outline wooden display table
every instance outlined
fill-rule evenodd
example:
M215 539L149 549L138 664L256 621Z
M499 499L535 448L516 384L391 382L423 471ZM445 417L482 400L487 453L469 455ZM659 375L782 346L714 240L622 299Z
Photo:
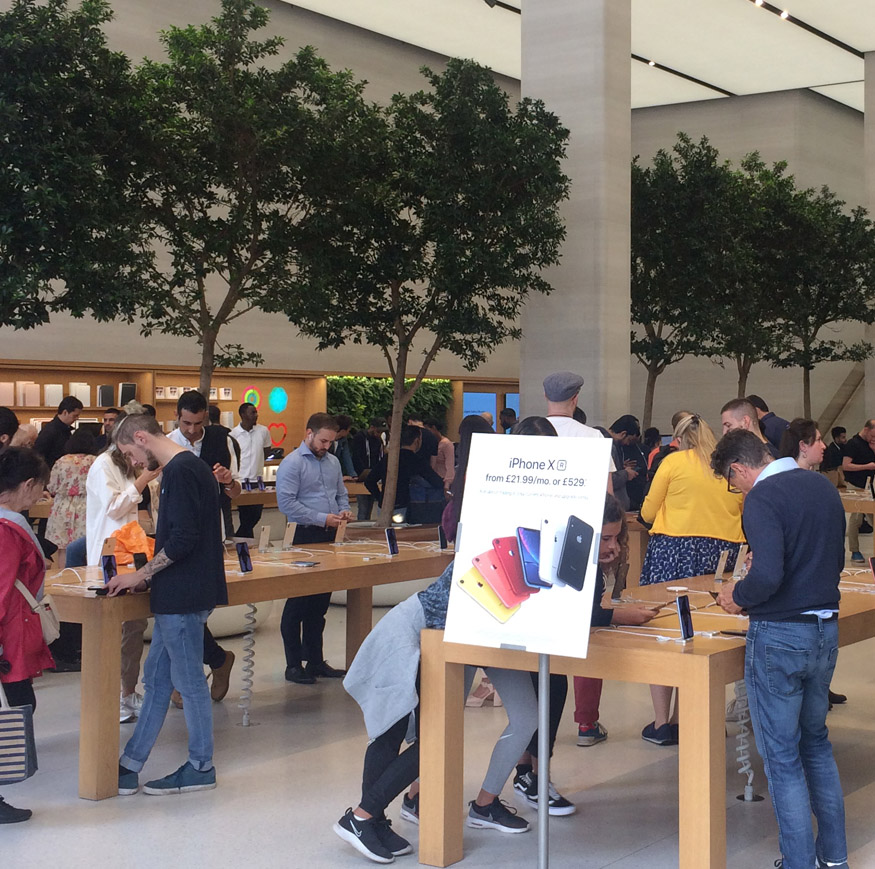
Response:
M593 630L587 659L550 657L550 672L677 687L681 696L680 721L682 736L678 752L679 798L679 864L682 869L722 869L726 864L725 685L743 678L745 640L741 637L717 635L710 637L698 636L690 643L661 642L639 634L649 633L679 636L677 617L673 611L651 621L652 631L629 628ZM464 665L494 666L538 672L538 656L532 653L443 642L443 631L427 630L422 632L422 675L420 863L443 867L463 859L463 791L464 699L462 695ZM839 642L842 646L875 636L875 584L851 575L842 587ZM668 583L689 588L695 631L745 631L748 619L722 613L705 590L722 588L709 576ZM635 600L665 602L675 596L662 584L633 589Z
M847 490L840 493L845 512L854 513L875 514L875 500L873 500L869 493L863 490Z
M638 519L636 514L627 514L626 518L628 534L629 560L629 568L626 581L626 588L638 587L641 571L649 540L649 531Z
M60 619L83 624L79 769L79 794L82 798L98 800L117 795L117 769L119 741L118 695L121 660L121 626L124 621L150 616L149 594L129 594L114 598L98 597L86 587L102 584L100 567L77 568L84 581L80 583L71 571L47 577L46 585ZM437 576L444 570L450 556L428 546L403 546L397 557L384 556L386 546L361 542L346 549L328 544L301 546L297 552L262 554L252 550L253 572L243 575L236 573L237 563L226 562L229 605L236 605L347 589L347 667L372 626L372 586ZM288 563L294 560L314 560L320 563L314 568L294 568Z

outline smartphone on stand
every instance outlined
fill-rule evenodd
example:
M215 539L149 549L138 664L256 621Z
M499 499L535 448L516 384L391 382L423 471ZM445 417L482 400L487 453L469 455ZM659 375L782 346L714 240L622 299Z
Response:
M397 541L397 537L395 529L386 527L385 532L387 544L390 556L394 556L399 554L399 549Z
M439 545L441 550L446 550L448 547L448 541L445 533L442 526L440 525L438 526L439 534Z
M337 545L343 544L347 527L347 520L342 520L338 525L336 529L335 538L333 542Z
M677 598L677 605L682 641L687 642L693 639L694 635L694 631L688 595L679 595Z
M742 544L739 548L738 555L736 559L732 574L733 579L739 579L743 577L745 572L745 562L748 550L748 544Z
M135 570L138 570L142 568L147 564L148 558L146 554L147 553L137 552L133 554L133 562Z
M117 562L114 554L101 555L101 562L104 584L108 584L112 578L118 574Z
M282 551L288 551L293 548L295 533L296 533L297 523L288 521L284 534L282 542Z
M259 491L265 491L265 485L263 477L264 476L258 475L256 479L257 481L257 486Z
M253 567L250 555L248 543L243 542L236 543L236 547L240 569L244 574L252 571Z

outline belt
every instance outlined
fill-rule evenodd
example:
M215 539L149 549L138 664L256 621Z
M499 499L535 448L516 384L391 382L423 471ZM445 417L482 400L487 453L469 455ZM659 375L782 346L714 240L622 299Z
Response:
M820 622L830 621L834 618L837 618L838 613L833 613L828 616L823 618L813 614L799 614L789 618L777 620L782 623L793 623L816 624Z

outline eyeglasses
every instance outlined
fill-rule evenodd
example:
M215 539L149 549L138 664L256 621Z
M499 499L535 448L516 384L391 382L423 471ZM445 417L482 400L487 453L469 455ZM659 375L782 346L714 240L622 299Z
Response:
M730 465L726 473L725 478L727 482L727 491L731 494L742 494L741 490L731 484L731 478L734 473L733 469Z

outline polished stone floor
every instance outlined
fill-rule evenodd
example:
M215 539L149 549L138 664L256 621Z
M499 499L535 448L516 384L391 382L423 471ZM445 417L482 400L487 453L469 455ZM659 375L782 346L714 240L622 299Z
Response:
M4 867L283 867L287 869L365 866L368 862L336 837L330 827L348 806L356 804L366 738L359 709L336 680L322 680L313 687L285 683L277 606L272 614L257 636L252 726L243 729L237 701L241 684L241 638L221 641L238 655L228 699L215 706L216 762L220 785L214 791L171 797L131 796L93 803L77 799L78 674L48 674L37 682L38 704L36 719L40 771L27 782L1 789L11 804L34 809L31 822L0 827L0 864ZM643 743L639 730L653 717L647 686L606 683L600 718L611 734L605 744L577 748L571 707L567 708L555 754L552 778L561 792L578 804L577 815L551 819L551 864L555 867L657 869L678 866L677 749ZM849 702L830 714L831 735L845 788L851 867L875 867L875 704L874 641L868 641L841 651L834 687L849 694ZM728 868L771 867L778 854L776 827L769 802L738 803L745 779L735 772L736 728L730 724L727 745ZM464 867L536 867L538 835L513 836L466 828ZM466 794L475 797L492 747L506 720L502 708L466 709ZM185 760L185 726L182 712L171 707L162 735L144 774L159 778ZM341 664L345 610L337 605L329 610L326 651L330 663ZM418 828L398 818L397 805L390 810L396 830L416 844ZM503 795L536 825L536 811L519 805L508 782ZM766 784L757 758L755 790L764 794ZM399 865L416 866L415 854L396 859ZM122 725L122 741L134 726Z

